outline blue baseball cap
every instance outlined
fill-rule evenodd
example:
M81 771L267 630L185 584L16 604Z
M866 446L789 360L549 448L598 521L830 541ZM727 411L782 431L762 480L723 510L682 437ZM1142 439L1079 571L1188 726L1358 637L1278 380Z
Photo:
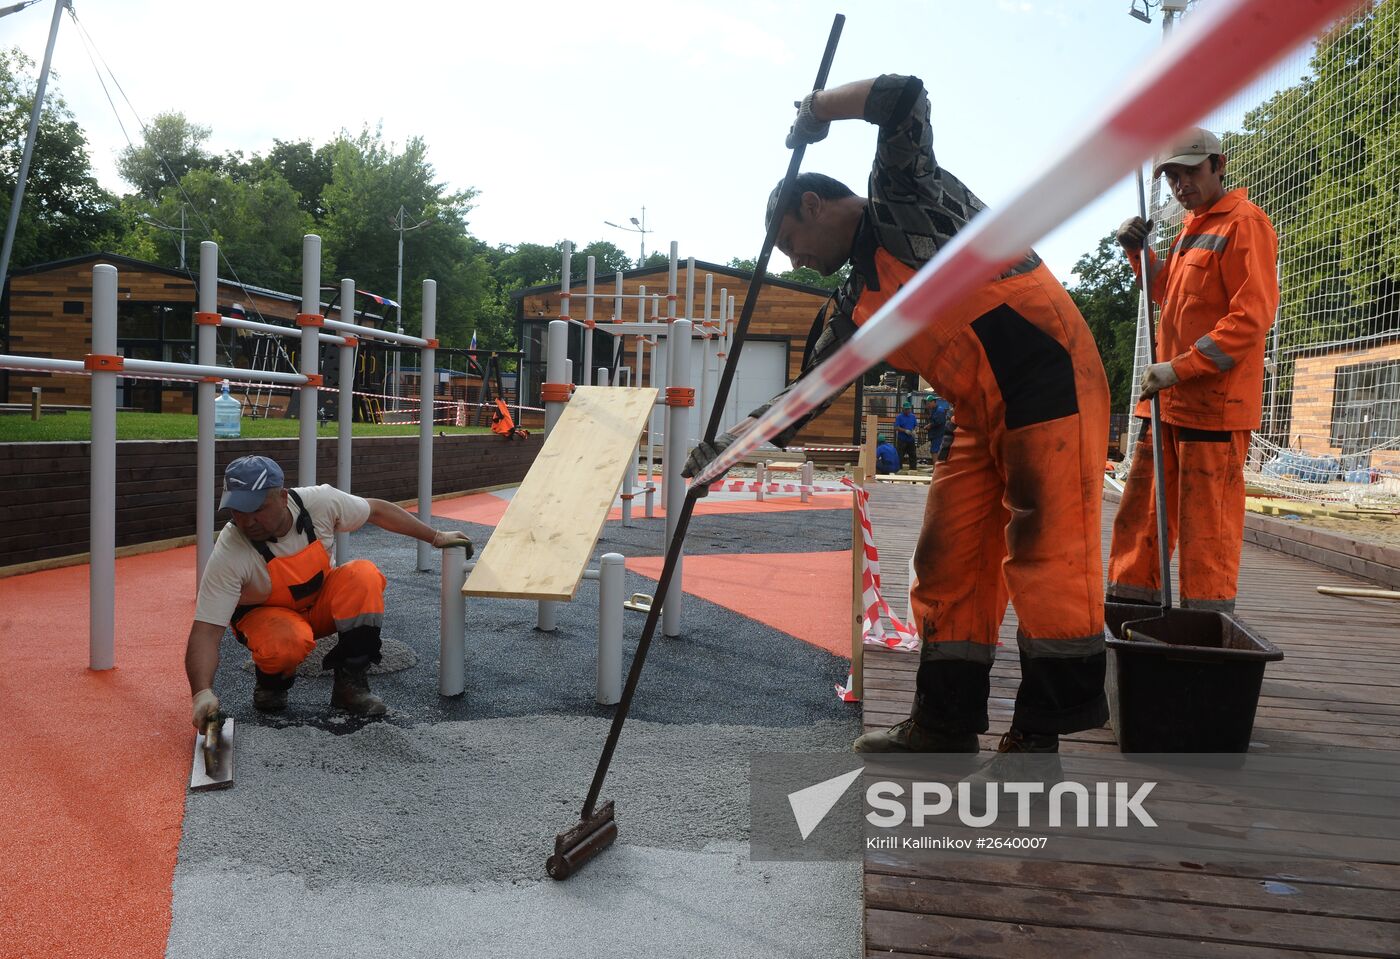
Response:
M224 473L224 485L219 509L229 508L240 512L254 512L262 506L269 490L282 487L284 483L284 474L280 466L270 458L259 455L249 455L234 460L228 464Z

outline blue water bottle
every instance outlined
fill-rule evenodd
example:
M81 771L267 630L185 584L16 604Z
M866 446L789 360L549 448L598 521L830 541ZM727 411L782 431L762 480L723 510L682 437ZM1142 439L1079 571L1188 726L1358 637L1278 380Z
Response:
M229 392L230 386L229 382L226 378L222 383L221 394L215 399L215 438L239 438L241 430L241 404L235 399L231 397Z

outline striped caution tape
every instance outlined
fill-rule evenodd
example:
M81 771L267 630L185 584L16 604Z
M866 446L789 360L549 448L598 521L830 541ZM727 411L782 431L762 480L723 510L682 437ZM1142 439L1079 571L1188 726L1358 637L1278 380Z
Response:
M761 484L755 481L736 480L718 484L711 484L711 491L736 492L779 492L838 493L843 494L850 491L847 487L836 485L811 485L769 482Z

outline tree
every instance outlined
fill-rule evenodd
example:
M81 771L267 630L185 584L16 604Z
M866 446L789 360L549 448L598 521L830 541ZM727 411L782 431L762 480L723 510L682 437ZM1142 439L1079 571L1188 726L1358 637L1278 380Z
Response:
M100 187L92 173L87 142L51 77L31 160L12 252L11 266L22 266L87 253L118 228L121 221L115 212L116 199ZM35 63L18 50L0 51L0 222L7 222L36 92L37 76L31 76Z
M1100 240L1094 252L1082 256L1076 263L1074 272L1079 278L1079 284L1068 291L1088 324L1099 350L1110 385L1112 409L1125 411L1130 403L1140 295L1133 272L1113 233Z
M766 272L768 276L818 288L832 290L839 288L850 273L850 266L848 262L829 276L824 276L815 270L805 267L777 273L770 269ZM753 274L756 264L756 259L732 258L726 265Z
M203 147L211 132L209 128L192 123L180 112L165 112L157 115L146 128L142 145L125 147L118 155L117 172L134 187L139 195L154 202L158 200L164 189L180 181L192 170L216 165L216 161Z

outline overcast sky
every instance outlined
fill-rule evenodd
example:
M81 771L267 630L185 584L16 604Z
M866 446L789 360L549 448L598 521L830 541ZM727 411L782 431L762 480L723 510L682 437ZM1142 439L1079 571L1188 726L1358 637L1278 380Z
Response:
M142 119L175 110L212 129L209 149L266 152L275 139L326 142L342 131L380 123L389 142L422 135L440 180L479 191L470 232L490 243L609 240L637 256L640 237L603 225L646 215L648 251L679 241L681 255L719 262L758 255L765 199L789 161L783 141L797 99L810 88L835 12L848 15L828 85L888 72L917 74L930 88L937 158L992 206L1017 191L1161 40L1159 11L1150 26L1128 16L1128 0L868 0L859 4L811 0L616 0L612 3L255 0L221 3L162 0L75 0L76 15ZM73 21L65 15L54 56L59 88L88 137L98 178L116 192L130 191L114 172L114 156L127 143ZM1135 193L1126 181L1037 245L1052 269L1068 282L1074 262L1136 207ZM851 120L806 152L805 168L835 175L863 194L875 140L873 127ZM41 60L54 4L46 0L0 21L0 42ZM139 143L134 114L113 90L122 123Z

